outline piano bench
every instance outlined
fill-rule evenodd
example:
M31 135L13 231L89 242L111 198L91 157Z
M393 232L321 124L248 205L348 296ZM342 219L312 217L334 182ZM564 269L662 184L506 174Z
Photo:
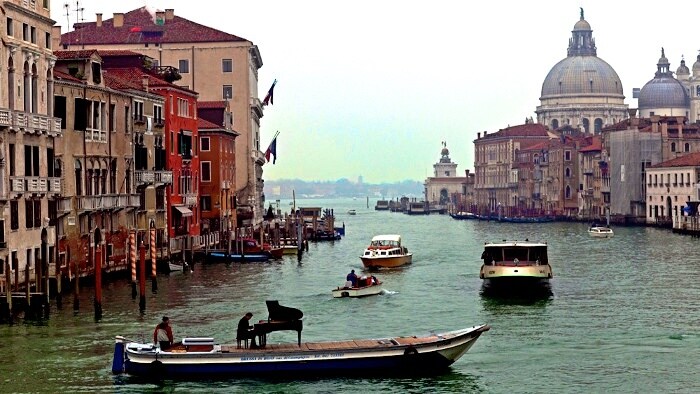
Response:
M237 348L240 349L241 347L242 342L247 350L249 343L249 339L237 339Z

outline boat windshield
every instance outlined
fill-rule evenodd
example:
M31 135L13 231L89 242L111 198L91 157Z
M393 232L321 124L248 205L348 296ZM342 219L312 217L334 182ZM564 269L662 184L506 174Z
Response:
M485 248L485 253L488 253L495 262L512 262L516 261L524 263L527 262L535 262L539 260L540 264L548 264L547 250L547 246L493 246Z

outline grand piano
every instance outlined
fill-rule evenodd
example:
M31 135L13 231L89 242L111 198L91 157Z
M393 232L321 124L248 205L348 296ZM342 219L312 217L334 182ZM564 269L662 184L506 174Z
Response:
M277 300L268 300L266 303L268 311L268 320L262 320L254 324L254 334L258 336L258 343L260 347L265 347L267 334L274 331L289 330L297 331L298 335L298 344L301 345L301 332L303 328L302 320L303 312L298 309L280 305Z

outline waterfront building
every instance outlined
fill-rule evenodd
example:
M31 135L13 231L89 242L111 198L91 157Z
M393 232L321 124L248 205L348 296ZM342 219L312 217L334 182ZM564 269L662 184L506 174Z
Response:
M639 117L646 118L656 115L663 116L674 116L689 117L690 108L690 103L688 89L678 80L673 75L670 69L670 64L665 55L663 47L661 50L661 56L657 63L657 70L654 77L643 86L639 92L638 103ZM687 81L689 76L689 71L683 62L677 71L677 75Z
M60 27L56 27L60 41L59 45L66 49L80 48L133 50L154 59L154 66L175 66L182 78L176 83L185 90L198 92L202 101L228 101L231 110L233 127L241 135L236 144L236 181L235 190L238 200L253 207L254 223L260 223L264 214L263 173L264 155L260 148L260 120L263 115L263 107L258 95L258 71L263 64L259 49L249 40L205 26L176 15L173 9L151 13L145 6L126 13L115 13L112 19L102 21L102 14L98 14L95 22L76 23L73 31L60 35ZM198 141L192 140L193 145L198 145Z
M673 228L680 228L679 224L688 216L697 214L697 208L700 201L700 151L662 162L648 167L646 173L647 207L646 223L655 224L662 220L672 220Z
M548 150L549 154L547 186L548 211L557 216L574 217L578 215L579 185L578 150L583 138L580 132L569 126L559 129L559 138L550 140Z
M542 182L548 178L548 165L549 145L548 141L544 141L526 148L520 150L516 158L514 169L517 173L512 175L513 181L518 183L517 206L517 214L528 216L539 216L552 213L544 211L549 205L547 201L546 184Z
M602 139L600 135L586 137L582 147L578 150L579 164L579 180L581 187L579 191L578 205L579 217L583 218L589 221L601 220L606 215L609 202L605 200L602 191L603 179L607 172L607 162L602 154Z
M510 216L512 211L517 207L518 196L517 192L518 182L512 182L513 178L512 171L516 158L521 150L528 149L537 144L546 141L554 137L544 125L530 121L521 125L511 126L494 133L477 133L477 139L473 141L475 146L475 160L474 165L475 179L474 188L475 200L480 213L487 214L492 213Z
M575 23L569 43L567 57L554 65L547 75L542 85L540 104L536 109L538 123L549 126L553 130L565 125L580 129L588 133L600 133L604 126L614 124L627 117L627 106L624 102L623 88L619 76L609 64L597 56L597 49L590 24L584 19L583 9L581 11L580 20Z
M0 286L3 291L33 287L37 292L48 291L45 279L55 271L55 204L62 191L62 180L54 165L56 140L62 135L61 120L53 117L54 61L51 45L51 25L49 2L9 0L2 3L2 17L0 21L0 258Z
M449 156L449 150L443 141L439 161L433 165L434 172L432 177L426 178L424 185L425 200L429 203L431 207L445 207L449 205L467 208L473 204L473 176L467 169L464 176L457 176L457 163L452 162Z
M223 239L227 239L233 229L237 227L235 207L235 140L239 135L232 127L227 101L204 102L200 101L198 105L198 126L200 145L200 204L202 216L202 232L218 232L223 235Z
M102 69L102 59L95 50L79 51L56 51L57 62L55 67L54 112L61 120L62 138L56 141L55 168L59 176L65 180L63 191L56 207L56 218L59 259L68 277L83 276L93 272L92 248L95 242L95 232L99 231L100 247L105 249L103 268L109 270L125 269L127 251L126 240L129 228L133 227L133 213L139 206L139 196L133 188L133 155L128 132L131 120L129 116L133 101L128 94L107 88Z
M175 85L171 81L177 79L177 71L166 66L154 69L152 59L137 52L127 56L124 51L119 52L105 51L105 68L109 75L124 86L161 96L163 100L163 108L154 105L154 111L162 110L162 114L154 113L153 118L163 120L156 128L140 104L136 105L133 113L134 123L140 123L153 131L157 128L163 139L157 141L159 159L152 162L141 162L143 167L153 164L154 177L157 173L163 174L159 182L154 178L154 189L149 189L150 179L140 179L139 187L156 191L156 201L167 201L167 211L162 216L167 222L167 239L169 243L169 254L182 256L188 252L201 248L199 196L200 168L198 142L197 93L189 89ZM138 224L150 226L150 220ZM155 212L162 211L156 203ZM143 146L136 152L143 152ZM148 177L148 173L141 173Z

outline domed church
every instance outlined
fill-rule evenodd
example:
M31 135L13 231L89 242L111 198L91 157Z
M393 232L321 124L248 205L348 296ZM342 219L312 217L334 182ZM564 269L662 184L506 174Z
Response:
M690 101L688 92L689 88L685 87L682 82L675 78L670 70L670 65L662 47L661 52L661 56L657 64L657 70L653 79L649 81L641 88L638 98L638 106L640 117L647 118L653 115L672 116L689 116ZM685 81L689 80L690 72L682 59L681 65L677 70L676 75Z
M613 124L628 117L628 107L624 102L623 88L619 76L609 64L597 56L597 51L590 24L584 18L583 8L581 9L580 20L576 22L570 39L566 57L555 65L549 72L542 85L540 104L536 110L538 123L549 126L552 130L567 125L579 128L586 133L600 133L603 126Z

